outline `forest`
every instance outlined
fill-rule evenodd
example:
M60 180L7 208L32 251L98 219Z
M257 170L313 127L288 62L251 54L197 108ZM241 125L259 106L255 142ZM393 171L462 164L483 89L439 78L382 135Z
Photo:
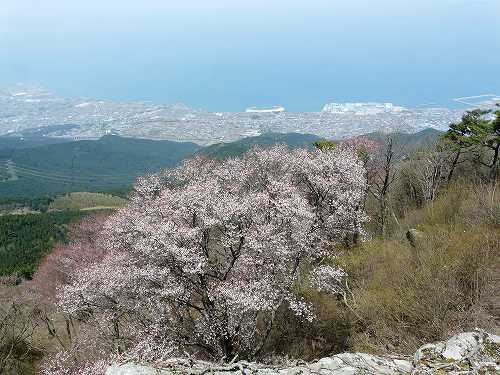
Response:
M37 267L42 257L48 253L56 243L65 241L66 225L81 218L86 214L79 211L64 211L62 212L55 212L35 214L17 215L8 215L0 216L0 276L8 276L14 274L24 278L30 278Z
M136 139L107 135L97 140L87 140L50 143L43 137L21 141L12 137L0 137L0 176L4 176L0 182L0 195L4 198L20 199L33 198L41 198L71 192L87 191L96 192L130 189L136 177L165 168L173 167L181 160L197 151L200 147L193 143Z

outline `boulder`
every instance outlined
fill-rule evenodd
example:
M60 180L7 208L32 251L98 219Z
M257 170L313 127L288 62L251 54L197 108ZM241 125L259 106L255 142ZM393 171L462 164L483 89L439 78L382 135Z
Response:
M280 374L288 375L297 374L333 374L337 375L364 374L376 374L385 375L407 373L411 370L412 366L410 362L402 358L390 358L361 353L344 353L334 356L322 359L315 363L295 368L281 370Z
M482 330L477 329L472 332L457 334L445 342L424 345L415 353L413 363L413 374L433 374L441 372L448 374L500 374L500 336L490 334Z

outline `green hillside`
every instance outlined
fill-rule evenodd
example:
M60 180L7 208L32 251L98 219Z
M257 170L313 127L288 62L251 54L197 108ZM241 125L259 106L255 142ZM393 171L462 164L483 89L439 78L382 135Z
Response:
M66 138L35 137L22 137L4 136L0 136L0 160L10 159L15 152L18 151L31 148L56 144L73 142L73 140ZM2 176L4 171L0 170L0 181Z
M179 161L196 153L219 159L243 155L254 145L267 146L283 143L292 148L312 148L314 143L322 138L311 134L289 133L267 133L259 136L246 138L233 142L216 144L203 148L193 143L187 143L126 138L115 136L106 136L98 140L89 140L66 142L60 139L55 140L43 137L21 138L0 137L0 197L4 199L20 199L44 197L79 191L96 192L112 192L126 190L132 185L136 177L162 169L175 166ZM431 128L415 134L397 133L390 134L395 144L405 146L406 151L425 146L437 140L441 133ZM385 142L387 134L377 132L364 135L378 142Z
M186 143L125 138L114 136L106 136L98 140L88 140L40 146L26 149L14 149L0 161L0 169L3 180L0 184L0 197L18 197L51 195L75 191L104 191L115 190L130 186L137 176L174 166L181 160L197 151L200 147L193 143Z
M312 148L314 143L322 138L311 134L289 133L267 133L262 135L253 137L249 137L233 142L216 144L203 148L200 153L207 156L220 159L239 156L245 153L253 146L269 146L275 144L285 144L292 148Z
M16 137L4 136L0 138L0 152L7 150L11 151L18 149L25 149L55 144L72 142L74 140L67 138L62 138L40 137Z
M193 143L184 143L168 141L160 141L126 138L115 136L105 136L98 140L88 140L38 147L14 152L12 159L15 163L36 168L45 168L72 171L77 175L86 175L98 174L102 175L110 173L114 175L123 174L134 175L138 172L154 171L158 168L175 165L179 160L196 151L200 147Z

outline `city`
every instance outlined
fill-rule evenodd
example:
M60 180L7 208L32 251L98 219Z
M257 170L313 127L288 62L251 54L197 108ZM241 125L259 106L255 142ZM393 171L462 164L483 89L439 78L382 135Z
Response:
M445 130L449 124L460 120L465 110L440 107L407 108L389 103L332 103L324 105L322 111L314 112L286 112L281 106L279 111L213 112L191 109L183 104L161 105L144 102L117 102L92 99L69 99L59 97L43 89L23 86L17 86L12 89L0 90L0 136L23 136L31 134L78 139L95 139L107 134L115 134L127 137L194 142L203 145L232 141L269 132L287 132L308 133L331 139L341 139L376 131L390 132L397 131L412 133L427 128ZM494 106L495 100L484 101L484 106L489 107ZM474 103L480 107L483 103Z

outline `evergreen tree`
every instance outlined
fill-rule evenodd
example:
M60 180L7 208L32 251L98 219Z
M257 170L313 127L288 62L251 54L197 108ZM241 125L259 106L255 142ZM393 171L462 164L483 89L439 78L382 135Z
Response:
M452 163L449 178L450 179L454 169L459 161L460 154L467 150L473 149L479 152L477 160L480 164L486 166L489 170L489 178L494 181L497 176L500 146L500 110L495 113L495 119L491 120L486 117L491 111L478 110L468 111L462 118L462 122L450 125L449 129L445 135L445 138L452 143L454 149L457 153ZM494 152L488 161L484 161L481 152L485 150Z

